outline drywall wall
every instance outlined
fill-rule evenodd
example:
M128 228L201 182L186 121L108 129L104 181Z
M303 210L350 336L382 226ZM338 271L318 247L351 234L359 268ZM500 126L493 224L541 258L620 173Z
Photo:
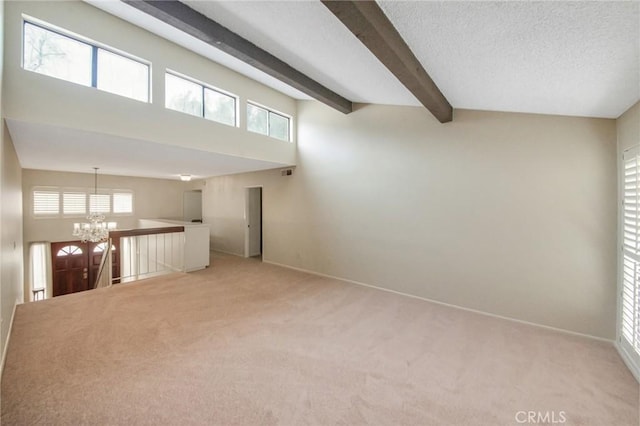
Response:
M3 69L2 52L4 44L4 31L3 18L5 7L5 2L0 0L0 143L0 288L0 353L3 359L8 339L12 316L16 304L23 302L23 269L22 246L22 215L21 168L10 136L4 122L4 99L3 84L4 76Z
M10 136L3 119L2 122L1 157L1 191L0 195L1 201L1 237L0 241L1 253L1 268L0 277L1 281L0 298L2 305L1 309L2 315L2 338L3 346L7 338L13 311L15 304L23 302L23 247L22 224L22 201L21 168Z
M640 144L640 102L638 102L630 108L616 120L617 136L619 156L621 156L624 150L626 149Z
M213 248L241 254L244 235L244 186L263 185L264 260L340 277L490 313L610 339L615 337L616 283L616 131L615 120L456 110L454 122L441 126L423 108L366 105L345 116L313 101L298 104L298 165L290 178L273 171L212 178L203 187L204 221L211 224Z
M129 190L133 191L134 209L133 215L107 215L107 220L117 222L119 229L130 229L136 227L139 219L148 218L182 219L183 192L187 186L181 181L106 175L98 174L98 188ZM24 194L23 206L24 212L24 237L26 244L37 241L66 241L75 240L72 235L73 223L86 221L84 217L66 218L36 218L32 213L32 191L34 187L45 186L50 186L70 189L79 188L92 192L94 187L94 174L56 172L24 169L22 173L22 186Z
M285 164L295 164L295 143L289 143L246 131L245 116L247 98L292 116L296 116L296 102L291 98L111 15L84 2L36 2L8 2L5 19L7 39L13 41L6 46L5 56L6 100L6 117L22 121L40 123L95 132ZM36 18L110 47L136 56L152 63L152 103L141 102L23 70L21 64L22 14ZM239 96L240 127L232 127L164 108L164 74L167 69L181 73ZM292 128L295 135L295 119Z

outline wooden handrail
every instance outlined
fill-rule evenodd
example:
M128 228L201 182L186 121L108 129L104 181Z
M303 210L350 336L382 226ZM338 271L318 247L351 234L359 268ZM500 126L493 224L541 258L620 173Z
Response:
M175 226L171 227L146 228L138 229L122 230L110 231L109 236L114 239L117 238L133 236L148 235L170 233L180 232L184 232L184 226Z

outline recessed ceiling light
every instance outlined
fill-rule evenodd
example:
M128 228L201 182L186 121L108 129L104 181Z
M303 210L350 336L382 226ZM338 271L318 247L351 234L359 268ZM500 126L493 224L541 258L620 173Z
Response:
M181 181L190 181L192 177L190 174L181 174L180 177Z

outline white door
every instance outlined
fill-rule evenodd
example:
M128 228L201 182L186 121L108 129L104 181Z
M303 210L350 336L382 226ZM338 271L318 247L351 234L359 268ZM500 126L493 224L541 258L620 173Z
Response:
M202 220L202 190L193 190L191 191L185 191L183 198L183 220L187 222L191 222L195 220L200 221Z
M245 188L245 218L246 222L245 241L245 257L257 256L262 254L262 187Z

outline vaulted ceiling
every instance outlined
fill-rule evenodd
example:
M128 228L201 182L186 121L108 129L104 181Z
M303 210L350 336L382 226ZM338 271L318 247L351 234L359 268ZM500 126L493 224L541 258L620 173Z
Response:
M378 4L453 107L458 108L596 117L616 118L640 98L640 1L589 2L379 1ZM309 77L353 102L401 105L421 104L372 53L319 1L183 1L187 5L270 53ZM208 57L298 99L309 99L306 95L190 36L122 2L91 1L94 5Z
M504 1L377 1L380 8L453 108L611 118L616 118L640 99L640 1L554 2ZM367 47L319 0L294 1L182 1L189 7L222 25L350 102L413 106L421 107L421 103ZM275 89L296 99L312 99L308 94L122 1L110 0L84 0L95 6ZM24 167L76 171L79 164L86 165L91 159L79 158L74 142L92 136L69 129L55 129L13 121L8 124ZM284 165L177 149L166 155L185 165L179 171L202 177L279 167ZM145 141L111 141L112 146L126 143L135 166L127 167L114 160L111 165L101 164L108 173L172 178L159 150L158 158L146 155ZM57 159L31 142L44 138L59 148ZM98 140L105 135L94 135Z

